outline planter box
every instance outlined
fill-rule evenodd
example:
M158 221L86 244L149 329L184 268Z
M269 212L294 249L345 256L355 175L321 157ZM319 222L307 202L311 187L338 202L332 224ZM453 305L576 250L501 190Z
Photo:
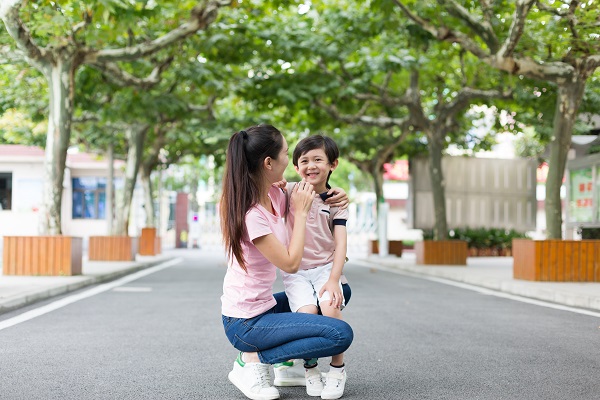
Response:
M156 255L161 254L161 238L156 236L156 228L142 228L142 230L139 242L139 255L149 255L153 256Z
M403 248L403 242L396 240L388 241L388 253L400 257L402 256ZM370 240L369 245L369 254L379 254L378 240Z
M423 240L425 241L415 242L415 251L417 262L417 264L426 265L466 265L467 255L467 242L460 240L449 240L443 241Z
M474 248L468 247L468 257L508 257L512 256L512 250L508 248Z
M82 274L82 238L65 236L5 236L3 248L3 275L23 275L27 276L46 275L54 276L77 275Z
M514 239L512 244L513 254L513 275L515 279L538 281L577 282L600 282L600 240L542 240Z
M138 250L138 238L135 238L127 236L93 236L89 238L89 261L134 261Z

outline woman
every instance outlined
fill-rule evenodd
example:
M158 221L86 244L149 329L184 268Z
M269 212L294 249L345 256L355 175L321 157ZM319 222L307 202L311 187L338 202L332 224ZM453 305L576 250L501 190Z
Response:
M280 188L272 185L281 181L289 160L287 142L275 127L268 125L258 125L236 133L231 138L228 146L222 198L220 205L222 231L228 258L228 269L223 283L222 312L225 332L232 345L240 352L229 375L229 380L250 399L279 399L279 391L270 384L269 365L297 358L307 359L332 356L344 352L352 343L353 333L347 322L319 315L284 312L285 305L273 298L272 289L278 268L288 273L297 273L303 253L306 219L315 195L312 185L304 181L298 184L291 195L290 205L295 211L295 224L289 241L283 218L287 198Z

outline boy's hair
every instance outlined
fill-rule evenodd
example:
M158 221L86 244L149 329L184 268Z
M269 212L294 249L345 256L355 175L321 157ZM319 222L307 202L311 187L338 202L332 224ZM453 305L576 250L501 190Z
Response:
M293 153L293 165L297 167L299 158L306 153L312 150L319 149L323 149L327 157L330 164L337 160L339 157L339 150L334 140L329 137L320 134L307 137L301 140L296 146Z

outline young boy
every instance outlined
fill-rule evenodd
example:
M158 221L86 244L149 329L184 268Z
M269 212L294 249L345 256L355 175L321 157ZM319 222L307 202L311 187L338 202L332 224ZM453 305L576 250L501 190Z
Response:
M348 216L348 210L332 208L324 202L327 198L328 180L331 174L338 166L339 149L331 138L320 135L314 135L301 140L296 147L293 154L293 163L301 178L312 184L316 192L320 194L313 202L306 224L305 248L299 272L295 274L282 273L285 290L292 312L300 312L317 314L320 310L323 315L342 320L341 310L344 306L344 299L340 280L346 257L347 243L346 223ZM332 356L329 372L325 376L325 385L322 381L316 358L304 362L307 395L312 396L319 396L323 399L338 399L343 395L346 379L343 354ZM275 384L285 382L286 369L298 360L274 366ZM287 230L291 232L294 222L294 210L289 209L286 218ZM294 182L287 185L287 193L292 193Z

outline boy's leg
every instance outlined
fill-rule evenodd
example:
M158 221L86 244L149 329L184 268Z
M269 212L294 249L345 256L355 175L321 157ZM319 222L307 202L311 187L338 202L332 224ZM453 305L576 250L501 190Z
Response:
M273 294L274 297L277 302L276 311L274 311L278 313L287 312L291 312L288 299L286 294L283 290L282 292L278 292ZM352 293L350 285L347 283L342 283L342 290L344 298L344 302L347 307ZM319 312L321 314L320 309Z
M343 396L347 377L345 369L344 358L343 352L332 356L330 366L330 370L325 375L325 384L321 396L322 399L338 399ZM342 318L341 308L336 308L329 304L331 297L329 293L325 292L319 300L320 309L323 315L341 320ZM315 287L319 292L324 284L325 277L322 277L319 286L315 285ZM340 289L344 296L344 300L342 303L342 307L345 303L345 295L343 286L340 282ZM327 279L329 279L329 274L327 274Z

